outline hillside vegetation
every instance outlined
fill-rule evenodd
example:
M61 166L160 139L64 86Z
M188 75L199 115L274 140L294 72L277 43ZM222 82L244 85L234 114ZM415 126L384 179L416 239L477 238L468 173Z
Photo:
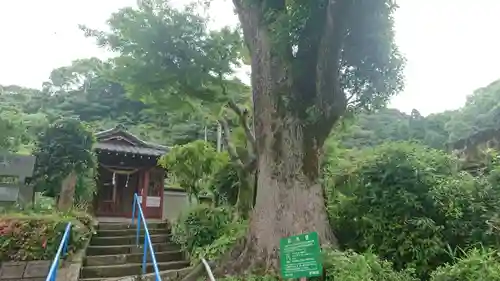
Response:
M397 281L423 280L440 281L470 280L481 281L500 280L500 218L500 165L498 147L490 146L469 159L449 149L457 143L472 144L468 140L484 133L500 131L500 80L473 92L461 109L422 116L416 108L409 114L386 108L387 101L403 89L405 61L394 40L393 15L396 5L391 0L355 1L283 1L281 6L272 1L263 1L259 8L234 0L242 27L207 30L207 19L190 9L173 9L165 0L138 1L137 7L126 7L109 16L107 31L81 26L82 32L99 46L115 52L116 56L106 61L86 57L54 70L39 89L27 89L17 85L2 85L0 93L0 149L13 152L32 153L38 157L34 177L30 183L47 196L58 198L58 211L68 212L78 204L90 201L97 188L94 181L97 163L91 149L95 139L92 133L121 124L143 139L173 147L157 163L167 171L170 180L193 197L204 195L212 198L212 202L189 207L172 225L173 239L189 253L194 265L203 257L214 262L217 277L233 280L279 280L279 238L312 231L317 232L323 247L324 276L326 280ZM252 86L235 79L235 67L252 62ZM217 127L221 133L222 149L216 149ZM8 228L13 239L20 239L9 223ZM8 255L15 256L16 248L7 247ZM39 249L37 256L46 256L50 251Z

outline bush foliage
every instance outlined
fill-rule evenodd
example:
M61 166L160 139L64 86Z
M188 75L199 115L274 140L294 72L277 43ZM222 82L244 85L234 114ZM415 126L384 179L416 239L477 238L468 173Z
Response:
M405 143L392 143L365 151L355 160L335 169L330 168L327 183L329 214L339 240L343 247L361 252L372 250L379 256L392 262L397 270L413 266L421 276L427 276L430 271L452 259L450 252L456 253L458 249L464 249L475 246L480 243L486 245L497 245L497 239L490 222L495 219L500 210L500 198L498 190L483 177L474 177L469 174L457 170L457 160L443 152L415 144Z
M320 278L309 278L313 281L321 280L328 281L335 281L339 280L346 281L413 281L417 280L411 271L397 271L393 269L390 262L380 260L376 255L369 253L360 254L350 251L343 252L330 249L324 249L323 262L326 275L324 279ZM226 281L237 281L241 280L248 281L269 281L282 280L279 276L273 275L250 275L243 277L231 277L223 279Z
M225 207L214 207L203 204L193 207L182 214L178 220L173 226L172 231L174 241L181 245L183 249L191 253L197 248L208 246L224 234L224 228L231 222L232 216L232 209Z
M83 214L54 214L6 214L0 215L0 261L18 261L41 260L52 259L56 253L68 222L72 222L72 226L69 238L68 251L69 255L82 248L90 236L92 227L92 219L89 215Z
M326 272L326 280L329 281L339 280L346 281L411 281L416 280L411 271L395 271L390 262L381 260L375 255L371 253L358 254L349 250L344 252L327 249L324 253L324 257L323 259Z
M457 280L464 281L500 281L500 257L497 251L486 249L487 250L479 249L473 249L462 258L457 261L453 264L449 264L441 267L434 271L431 278L431 281L453 281Z
M245 236L248 226L248 221L238 221L225 225L219 233L220 236L211 243L211 244L193 249L192 257L192 261L196 262L203 257L208 260L214 260L231 250L232 246L241 238Z

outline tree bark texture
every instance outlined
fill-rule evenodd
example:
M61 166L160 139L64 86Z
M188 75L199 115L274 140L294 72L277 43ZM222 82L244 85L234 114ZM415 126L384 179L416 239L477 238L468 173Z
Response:
M220 274L239 274L251 269L279 270L279 244L280 238L314 231L318 233L322 244L336 244L335 237L328 221L322 188L318 182L320 150L332 127L344 112L346 107L346 98L339 85L339 69L343 30L341 14L345 12L350 1L338 0L330 0L325 8L319 5L313 9L316 14L309 19L304 28L304 36L299 40L298 53L292 56L292 46L283 47L274 45L268 21L265 17L267 11L286 13L285 1L255 1L233 0L243 28L245 41L251 53L252 71L251 79L253 92L255 133L257 157L257 190L255 207L251 216L249 231L245 239L235 246ZM309 114L311 109L317 111L313 118ZM315 29L315 33L307 32Z

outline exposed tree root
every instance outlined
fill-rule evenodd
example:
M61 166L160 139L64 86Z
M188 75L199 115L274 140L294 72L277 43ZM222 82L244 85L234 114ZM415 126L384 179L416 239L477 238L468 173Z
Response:
M270 253L256 248L258 244L255 237L250 232L245 236L238 240L230 251L222 257L216 262L216 267L213 273L218 277L229 276L239 276L250 273L257 274L269 274L276 273L279 268L278 255L279 249L276 249Z

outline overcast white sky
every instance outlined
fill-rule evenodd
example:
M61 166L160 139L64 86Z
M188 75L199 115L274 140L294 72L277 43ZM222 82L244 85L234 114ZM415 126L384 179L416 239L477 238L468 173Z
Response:
M500 39L498 35L500 23L500 0L397 0L401 7L396 14L397 41L408 61L406 71L406 90L392 101L391 105L407 112L415 108L426 114L457 108L463 105L466 96L474 90L500 78ZM134 4L136 0L0 0L0 84L16 84L28 87L40 87L43 81L46 81L52 69L69 64L75 59L95 56L104 57L105 53L96 47L91 40L84 38L77 25L85 24L95 28L104 28L106 20L111 13L121 7ZM237 19L233 14L231 5L221 0L214 0L211 14L217 26L235 23ZM179 2L184 0L173 0Z

